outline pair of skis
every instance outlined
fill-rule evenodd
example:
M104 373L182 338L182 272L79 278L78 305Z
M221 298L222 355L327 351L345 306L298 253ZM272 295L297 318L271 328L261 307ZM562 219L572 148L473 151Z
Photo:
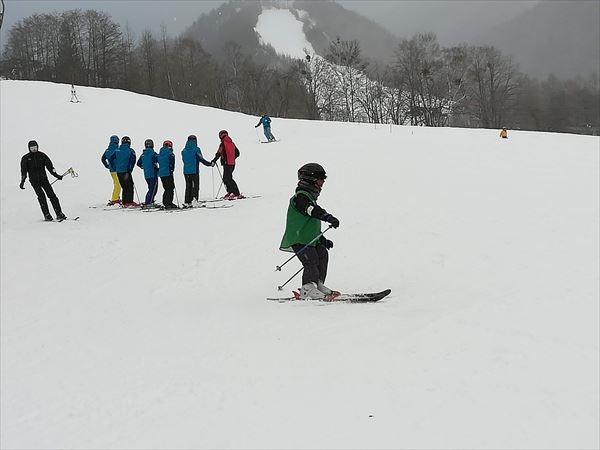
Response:
M140 211L147 212L153 212L160 211L168 213L188 211L192 210L205 209L214 209L229 208L234 205L211 205L203 204L199 206L171 208L158 207L150 208L144 208Z
M391 293L391 289L387 289L383 291L372 293L358 293L350 294L342 293L325 296L325 298L321 300L309 300L301 299L299 292L293 290L293 296L289 297L267 298L267 300L282 303L293 301L316 301L326 303L342 302L349 303L363 303L376 302L386 297Z
M51 220L45 221L47 220L43 220L43 222L48 222L59 223L65 221L70 221L68 220L77 221L81 217L77 216L73 218L67 218Z

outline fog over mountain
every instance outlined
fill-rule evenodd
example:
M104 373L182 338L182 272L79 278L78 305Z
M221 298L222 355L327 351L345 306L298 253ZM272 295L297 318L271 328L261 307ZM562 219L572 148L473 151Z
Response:
M542 78L551 73L563 78L598 72L600 61L600 2L596 0L526 0L520 1L498 0L433 0L429 1L337 0L339 5L374 22L374 34L381 34L379 28L384 28L397 38L409 38L418 32L435 32L442 46L448 46L464 42L473 45L494 45L506 54L510 54L525 73ZM8 29L18 21L32 14L67 10L76 8L102 10L112 15L123 27L128 26L137 37L147 28L158 34L164 23L170 36L177 36L186 31L203 15L226 3L221 0L188 1L184 0L156 0L152 1L126 0L115 1L87 0L83 2L35 0L5 0L6 10L0 38L3 44ZM387 55L394 42L365 42L362 35L350 39L359 39L366 57L378 56L378 48L384 46ZM255 2L247 0L244 4L253 3L271 6L292 7L297 3L291 0ZM314 2L313 8L324 2Z

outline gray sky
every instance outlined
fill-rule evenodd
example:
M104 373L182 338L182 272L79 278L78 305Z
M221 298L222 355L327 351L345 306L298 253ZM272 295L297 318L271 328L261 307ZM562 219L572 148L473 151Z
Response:
M434 31L442 44L455 43L508 19L535 4L537 0L369 0L337 0L341 5L375 21L397 35L403 37L410 37L417 31ZM74 9L92 9L107 12L124 27L127 23L135 35L139 36L144 29L149 28L158 31L163 23L167 26L168 32L173 36L180 34L202 14L222 4L224 0L5 0L6 10L0 38L2 45L8 29L18 21L33 14Z

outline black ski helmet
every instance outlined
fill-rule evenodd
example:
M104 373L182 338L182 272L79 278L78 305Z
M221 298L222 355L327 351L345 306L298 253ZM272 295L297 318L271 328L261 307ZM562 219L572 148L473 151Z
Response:
M194 135L189 135L188 137L188 141L189 140L197 141L197 137Z
M226 136L228 136L228 132L226 130L223 130L219 131L219 139L223 139Z
M28 143L28 149L31 149L33 147L38 147L38 145L37 141L33 140L30 140Z
M126 136L123 136L121 140L121 144L131 144L131 141L130 137Z
M145 148L154 148L154 143L152 139L146 139L144 143Z
M318 180L324 180L327 178L326 173L324 169L320 164L316 163L307 163L301 167L298 171L298 179L302 181L306 181L312 183Z

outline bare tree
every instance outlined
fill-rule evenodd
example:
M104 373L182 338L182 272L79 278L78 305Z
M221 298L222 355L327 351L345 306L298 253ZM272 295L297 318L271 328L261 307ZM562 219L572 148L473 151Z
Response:
M142 34L140 42L141 57L141 61L143 69L144 79L146 83L146 87L145 91L151 95L155 95L156 87L156 81L157 49L157 43L150 30L146 29Z
M473 47L471 51L471 62L468 73L469 81L470 113L477 119L479 127L494 128L505 126L510 117L511 110L515 104L521 77L510 57L504 56L495 47Z
M364 79L364 71L368 64L362 59L361 54L360 46L357 40L348 41L342 40L338 37L330 45L326 59L332 64L331 69L337 81L337 85L344 105L344 115L343 119L352 122L357 119L357 103L358 91Z
M161 26L161 36L163 55L162 54L163 64L165 68L165 73L167 80L170 97L168 98L175 100L175 96L172 82L170 65L169 62L168 48L167 29L164 23Z

